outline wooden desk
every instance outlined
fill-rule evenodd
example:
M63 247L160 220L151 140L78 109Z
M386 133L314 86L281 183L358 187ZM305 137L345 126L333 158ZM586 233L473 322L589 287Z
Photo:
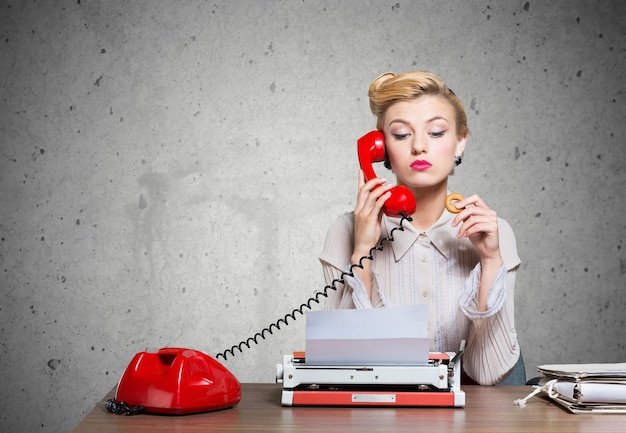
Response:
M493 387L465 386L466 408L366 408L334 407L282 407L280 403L281 389L280 384L242 384L242 401L234 408L201 414L174 416L141 414L131 416L117 415L106 412L104 402L115 395L113 390L99 403L72 432L76 433L95 432L101 433L112 432L168 432L307 432L324 433L354 431L363 432L485 432L503 433L510 432L626 432L626 415L575 415L565 411L552 402L536 397L529 400L525 408L514 407L513 400L524 397L531 391L532 387Z

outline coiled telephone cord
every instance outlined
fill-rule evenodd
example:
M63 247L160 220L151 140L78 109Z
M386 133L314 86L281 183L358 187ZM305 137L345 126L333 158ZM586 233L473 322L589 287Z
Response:
M108 412L120 415L120 414L131 415L139 414L144 412L144 406L130 406L125 402L119 402L115 399L110 399L105 402L105 407Z
M329 289L337 291L336 284L345 284L345 276L354 277L353 269L357 267L363 270L363 260L373 260L373 253L376 251L383 251L383 242L394 241L394 232L397 230L404 231L403 221L411 222L412 218L404 213L403 214L398 226L392 229L388 237L382 238L378 244L370 249L369 254L360 258L358 264L352 264L348 271L342 272L339 278L333 280L330 285L326 285L323 290L316 293L305 302L295 309L248 339L244 340L228 349L215 355L216 359L222 358L227 361L228 355L235 356L235 349L242 353L244 347L250 349L252 343L259 345L259 339L265 340L268 334L273 335L274 330L280 330L282 325L289 326L289 319L296 320L296 314L304 315L306 310L312 310L314 303L320 304L320 298L328 298Z

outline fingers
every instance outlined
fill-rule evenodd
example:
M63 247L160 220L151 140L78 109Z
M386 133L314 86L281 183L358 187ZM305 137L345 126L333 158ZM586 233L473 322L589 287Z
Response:
M454 206L458 209L463 209L472 206L476 206L489 209L489 208L486 204L478 195L474 194L474 195L464 198L454 202Z
M458 237L470 237L479 233L492 233L497 232L497 213L493 210L477 195L473 195L455 203L456 207L463 210L456 215L452 222L453 227L461 225L458 232Z
M355 237L353 254L357 254L359 257L367 254L370 249L376 245L380 238L382 229L381 225L382 213L382 207L391 194L389 191L393 186L386 183L386 179L375 178L365 182L362 172L359 175L359 188L354 212L355 222L354 235Z
M462 211L455 216L452 223L453 228L460 225L457 234L457 238L468 238L477 250L481 258L493 258L500 257L499 248L498 218L497 213L493 210L477 195L473 195L455 203L458 208L462 208Z
M369 213L374 213L377 217L386 200L390 197L389 190L394 186L389 184L388 185L384 178L375 178L365 182L365 179L361 170L359 173L359 189L357 197L357 202L355 208L355 213L360 213L364 212Z
M470 216L474 214L482 214L489 213L489 211L492 211L481 198L477 195L473 195L454 202L452 203L456 208L461 210L455 217L453 220L453 226L455 226L467 219Z
M489 215L473 215L464 220L457 233L458 238L465 237L471 238L477 235L488 235L497 233L497 217L494 212L493 216Z

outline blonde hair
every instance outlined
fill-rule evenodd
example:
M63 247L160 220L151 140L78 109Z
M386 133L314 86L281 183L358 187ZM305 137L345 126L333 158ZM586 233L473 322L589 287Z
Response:
M427 71L412 71L399 74L388 72L381 74L371 84L368 91L371 111L377 118L377 130L383 131L384 114L392 104L399 101L414 99L424 95L438 95L447 100L452 106L455 112L457 136L467 136L469 132L467 124L467 116L460 100L441 78Z

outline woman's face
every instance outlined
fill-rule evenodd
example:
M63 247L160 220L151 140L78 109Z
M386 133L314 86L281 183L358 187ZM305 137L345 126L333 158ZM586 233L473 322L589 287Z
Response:
M425 95L411 100L399 101L391 105L387 110L384 116L384 129L385 141L388 157L399 184L415 188L421 188L434 186L446 181L448 176L453 171L455 156L462 154L465 146L466 137L457 137L455 112L451 104L441 96L433 95Z

